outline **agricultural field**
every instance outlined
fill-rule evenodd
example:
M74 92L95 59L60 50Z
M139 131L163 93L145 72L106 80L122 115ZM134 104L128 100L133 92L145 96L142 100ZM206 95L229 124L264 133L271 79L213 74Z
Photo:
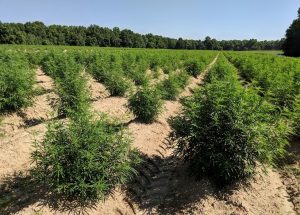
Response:
M300 178L299 156L300 132L300 58L278 56L279 52L249 52L112 48L56 46L0 45L0 214L180 214L300 214L299 184Z

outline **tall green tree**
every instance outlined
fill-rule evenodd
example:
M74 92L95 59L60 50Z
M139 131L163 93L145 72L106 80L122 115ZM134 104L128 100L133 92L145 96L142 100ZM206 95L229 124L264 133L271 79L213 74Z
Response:
M290 27L287 29L286 34L286 38L285 42L283 46L284 54L288 56L292 56L296 57L300 56L300 7L298 10L298 18L294 20Z

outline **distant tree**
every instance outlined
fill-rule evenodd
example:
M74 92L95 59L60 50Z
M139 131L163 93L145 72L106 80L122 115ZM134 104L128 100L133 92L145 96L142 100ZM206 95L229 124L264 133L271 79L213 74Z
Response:
M114 27L112 33L111 42L111 46L116 47L120 47L121 45L121 41L120 34L121 32L119 28L118 27Z
M47 37L50 42L50 44L57 45L65 45L67 44L66 41L64 29L65 27L58 25L51 25L48 27L47 36Z
M204 50L205 48L205 47L204 43L200 40L198 41L197 42L197 47L195 47L199 50Z
M283 38L279 41L275 41L276 45L274 48L274 50L281 50L282 49L285 42L285 38Z
M186 45L184 40L181 38L180 37L177 41L176 45L175 46L176 49L186 49Z
M286 32L286 38L285 42L283 46L284 54L288 56L293 56L297 57L300 56L300 7L298 10L298 18L295 20L293 22Z
M96 25L90 25L86 30L86 45L91 46L99 46L100 44L100 42L102 38L101 39L100 27Z
M139 34L135 34L133 37L133 47L136 48L145 48L146 46L146 44L143 37L141 37L143 36Z
M73 26L53 25L47 26L43 23L38 21L34 22L28 22L24 24L20 23L4 23L0 22L0 44L20 44L43 45L60 45L89 46L120 47L143 48L181 49L216 50L255 50L260 49L264 50L268 49L281 49L283 40L273 41L258 41L253 39L249 40L238 40L218 41L207 36L204 41L196 40L174 39L157 35L150 34L142 35L134 32L128 29L121 30L116 27L112 29L105 27L101 27L97 25L92 25L88 27L78 26Z
M133 47L133 34L134 34L131 30L127 29L123 29L125 30L122 30L120 34L121 44L122 47Z
M188 49L193 50L197 48L197 41L191 40L187 40L185 41L186 45L186 49Z
M153 34L147 34L146 37L146 47L149 48L156 48L156 42Z
M167 40L161 36L155 36L156 42L156 48L164 49L167 48Z
M9 43L8 36L9 38L9 32L7 26L6 26L0 22L0 43L2 44Z
M251 39L247 41L245 47L246 45L247 50L254 50L258 47L256 47L257 44L257 40L255 39Z
M100 38L99 36L100 40L97 42L99 42L99 46L104 47L110 47L111 45L111 40L113 33L109 28L101 28L100 26Z
M167 41L167 48L170 49L175 49L177 40L175 39L168 38Z
M204 41L203 43L204 43L206 49L211 50L222 50L222 48L220 44L216 39L212 39L208 36L207 36Z
M85 28L80 26L79 27L75 26L71 26L69 29L69 33L67 38L68 42L69 45L78 46L84 46L85 44L85 39L86 37L85 32Z
M29 22L25 23L24 28L25 26L25 32L23 33L27 33L29 35L31 35L31 40L34 40L29 42L32 42L29 44L43 44L43 42L46 38L47 40L47 28L44 24L44 23L37 21L33 22ZM25 36L26 39L26 34Z
M203 43L205 47L205 49L212 50L213 47L211 38L208 36L207 36L204 41Z

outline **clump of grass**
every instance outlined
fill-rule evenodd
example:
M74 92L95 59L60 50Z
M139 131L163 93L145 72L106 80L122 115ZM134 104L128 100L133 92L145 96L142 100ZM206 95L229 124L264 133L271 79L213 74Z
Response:
M34 89L34 93L32 93L36 96L39 96L45 94L49 92L50 91L40 86L39 86Z
M34 93L33 86L35 78L34 72L30 67L26 59L17 55L9 55L7 54L0 57L0 112L9 111L14 111L27 106L31 104Z
M175 75L177 75L176 78L178 85L181 89L184 89L187 85L189 80L189 76L187 72L183 71L179 72Z
M143 86L148 85L150 81L149 77L145 74L145 71L144 73L136 71L135 74L135 75L133 79L134 83L139 86Z
M5 134L3 130L2 131L1 126L3 122L2 123L3 119L1 115L0 116L0 138L5 136Z
M66 72L66 76L58 81L57 82L57 90L59 97L58 113L62 115L66 115L67 116L73 112L78 112L83 111L89 108L88 104L89 102L89 93L87 90L86 86L87 80L81 75L77 73L77 74L73 72L71 70Z
M45 55L41 61L41 65L43 72L48 75L55 79L55 78L60 77L61 77L64 71L64 67L66 67L66 65L65 58L68 57L64 54L59 52L50 52L49 54Z
M170 74L171 70L172 71L170 67L171 66L166 65L165 66L164 65L162 69L164 74Z
M162 102L160 93L155 89L148 87L150 86L145 86L145 87L138 89L136 93L132 95L129 99L129 105L128 103L129 108L137 118L139 120L142 122L146 123L150 123L154 121L158 116L162 109Z
M44 182L56 193L60 194L72 200L94 201L100 199L104 199L112 190L116 185L125 183L135 172L133 167L139 160L135 151L131 149L130 145L131 141L126 131L122 128L116 126L115 123L105 116L101 116L99 120L93 120L89 114L83 113L77 113L66 123L55 121L50 123L44 139L41 143L35 143L36 150L32 155L33 160L36 165L32 172L35 178Z

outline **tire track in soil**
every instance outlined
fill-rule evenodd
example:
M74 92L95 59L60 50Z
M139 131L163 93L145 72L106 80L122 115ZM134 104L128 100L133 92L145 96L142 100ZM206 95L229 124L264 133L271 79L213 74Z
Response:
M129 195L131 199L143 213L148 214L158 213L158 210L164 205L166 201L171 201L174 197L174 186L176 186L178 177L174 175L178 173L177 169L179 161L173 155L173 148L168 140L171 129L168 123L168 119L172 116L175 116L181 109L181 104L178 99L175 101L166 101L165 104L165 112L159 117L157 121L149 125L144 125L137 123L133 123L129 125L129 129L133 134L135 147L139 148L142 153L142 163L138 168L138 175L129 187ZM218 55L209 65L206 70L201 73L197 78L192 78L189 85L186 87L180 95L180 98L188 96L192 94L192 90L200 84L201 84L204 78L207 73L217 61ZM156 140L153 136L160 138Z
M299 213L300 215L300 182L299 175L297 178L295 175L290 172L286 171L282 171L281 174L281 178L283 183L286 187L287 193L289 196L290 201L293 203L294 209L298 215Z
M41 140L46 131L46 122L58 117L56 112L54 109L55 103L57 102L58 98L54 91L54 82L52 78L46 75L39 66L36 70L36 82L34 85L34 89L40 89L45 93L34 97L32 106L23 109L17 112L2 116L0 127L0 133L5 135L0 137L0 179L17 172L26 170L30 165L30 154L33 149L32 143L36 140ZM111 103L109 100L115 98L110 97L104 86L88 76L88 86L91 91L92 97L96 102L102 101L106 101L105 98L109 98L107 102ZM124 103L125 98L119 98ZM105 111L109 111L109 108Z
M283 165L281 168L277 169L278 174L279 172L279 177L281 178L281 182L284 188L288 198L288 201L292 203L294 211L296 214L300 214L300 204L299 177L296 177L292 172L287 169L290 168L294 165L299 168L299 147L294 147L298 144L296 143L295 145L295 140L291 139L290 141L291 141L290 145L287 150L289 155L287 155L285 163L286 166ZM240 73L238 68L225 56L228 61L236 70L239 75L240 82L244 85L245 89L247 87L247 83L244 78L240 76ZM286 161L289 160L288 162ZM285 169L280 169L283 168Z
M133 145L140 149L144 162L137 169L139 174L135 178L126 196L124 189L116 188L115 192L104 202L100 202L92 209L86 209L85 212L92 215L101 214L173 214L177 213L186 214L195 214L199 213L208 214L222 214L230 212L240 214L270 214L278 212L282 208L290 214L294 214L283 201L286 192L280 192L277 190L283 190L281 182L276 179L280 178L276 172L272 172L270 176L258 180L254 187L246 188L243 187L231 195L218 199L210 194L214 192L213 187L208 181L198 183L192 182L190 178L183 173L183 168L177 165L178 161L173 155L166 138L171 130L166 120L180 111L182 105L177 101L167 101L165 104L165 112L163 112L157 121L149 125L141 124L134 121L128 124L129 131L133 133L134 140ZM112 99L101 98L95 101L94 107L96 111L104 111L108 113L113 110L117 113L120 109L127 113L126 106L127 99L123 98L114 98L116 101L112 103L113 97L107 97ZM31 204L16 214L31 214L35 211L39 211L43 214L69 214L71 211L54 211L48 206L41 206L40 202L36 202ZM183 92L180 96L186 96L191 95L191 88L202 82L206 70L198 79L193 79L190 84ZM15 137L15 142L24 141L24 135L21 133ZM270 180L274 178L277 181L270 186ZM169 210L179 206L179 204L182 210ZM43 126L44 124L29 128L29 130ZM190 202L198 201L195 206L190 204ZM105 108L99 106L106 104ZM28 168L27 163L23 168ZM19 167L17 170L23 169Z
M221 191L216 188L206 179L196 182L190 178L186 172L186 166L182 165L182 162L172 155L172 150L167 139L170 129L166 119L180 111L181 106L179 102L165 102L165 108L169 111L163 114L157 121L150 125L141 125L134 127L135 123L129 124L129 129L136 133L133 135L136 140L148 146L141 146L137 143L133 144L142 151L143 162L137 169L138 175L128 189L126 201L130 201L133 208L132 213L137 214L221 214L227 213L238 214L295 214L292 206L287 199L287 194L277 172L269 169L267 176L259 167L258 172L253 181L246 185L241 184L226 191ZM181 94L185 96L191 95L193 88L201 83L208 70L196 80L193 80L189 87ZM154 136L160 135L161 141L157 140L145 131L147 130L141 127L146 126ZM158 128L156 131L154 127Z
M167 187L168 181L172 176L175 166L174 159L171 155L172 151L168 146L164 139L169 136L170 130L167 120L170 116L173 116L180 111L181 105L179 101L165 101L165 110L161 115L157 121L149 125L142 124L134 121L128 125L129 130L133 135L133 146L137 148L147 156L147 163L143 162L144 168L139 168L139 176L135 179L141 188L147 190L140 198L149 206L156 205L164 199L167 195L162 198L156 199L155 196L161 195L160 189L164 187L166 195L171 188ZM2 177L13 172L27 170L30 164L30 153L32 150L31 144L34 138L42 138L46 129L45 122L26 129L19 129L15 131L13 137L3 141L8 145L12 154L9 153L8 158L1 157L7 167L7 171L1 169ZM126 108L127 99L122 97L109 97L102 84L90 79L90 83L89 87L95 96L92 96L92 106L95 111L101 111L113 116L117 116L127 115L127 121L133 117ZM90 214L96 214L100 211L105 211L105 214L114 214L118 211L123 214L130 213L140 213L137 205L129 200L124 194L124 192L117 189L115 193L105 202L97 205L96 210L92 210ZM215 59L204 72L200 75L198 79L193 79L188 87L183 93L191 94L190 89L192 84L195 86L200 83L206 73L215 62L217 58ZM40 79L37 84L41 85L44 84L46 78L41 70L36 71ZM34 211L40 206L32 205L27 208L20 214L27 214L27 210ZM116 201L118 206L114 212L107 212L107 204L111 208L112 205L116 207ZM50 209L43 207L44 214L51 214ZM13 158L20 161L15 164L10 162ZM99 96L99 92L105 94ZM137 185L133 189L139 189ZM144 188L146 181L148 185ZM33 133L37 132L37 136ZM7 147L3 150L7 151Z

